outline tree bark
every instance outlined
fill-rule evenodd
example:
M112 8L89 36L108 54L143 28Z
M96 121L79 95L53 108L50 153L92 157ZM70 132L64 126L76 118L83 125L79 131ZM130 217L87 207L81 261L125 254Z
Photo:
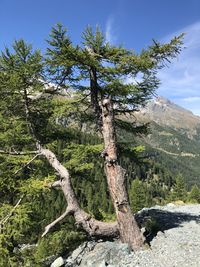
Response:
M116 213L119 230L120 236L121 241L130 245L133 250L135 250L142 246L144 238L139 228L130 208L126 187L125 178L125 171L118 163L117 151L116 142L116 135L115 131L114 120L113 105L110 97L108 98L103 98L101 103L102 109L102 133L104 141L105 151L104 149L105 167L105 172L107 177L108 185L109 189Z

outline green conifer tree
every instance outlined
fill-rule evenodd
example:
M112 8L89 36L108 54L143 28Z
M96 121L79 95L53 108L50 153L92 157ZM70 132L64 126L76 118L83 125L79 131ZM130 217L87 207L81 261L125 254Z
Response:
M185 201L187 197L187 193L185 183L181 174L178 174L175 178L175 184L173 188L172 187L172 192L170 198L174 201L178 200Z
M152 46L138 54L133 51L121 47L113 46L106 42L105 38L101 31L97 27L95 32L89 27L83 32L83 43L79 46L74 46L70 41L65 29L59 24L57 27L52 29L51 38L49 41L47 64L49 65L49 73L54 81L55 81L61 86L66 87L66 81L71 83L72 87L80 94L95 121L104 143L104 150L102 154L104 158L105 172L118 223L120 235L123 242L129 243L132 248L136 249L141 246L143 242L143 238L135 220L132 216L125 185L125 173L120 164L117 149L116 125L125 126L116 116L120 114L133 112L146 103L160 83L156 75L158 70L165 66L165 61L175 57L180 51L182 42L181 39L182 35L173 39L169 44L162 45L155 41ZM130 82L133 78L136 82ZM74 72L70 72L73 68Z
M194 203L200 203L200 190L199 188L196 184L192 186L191 190L188 195L188 201Z
M137 178L133 180L131 186L129 193L129 195L131 207L134 213L135 213L143 208L147 206L147 188L146 188L144 183Z

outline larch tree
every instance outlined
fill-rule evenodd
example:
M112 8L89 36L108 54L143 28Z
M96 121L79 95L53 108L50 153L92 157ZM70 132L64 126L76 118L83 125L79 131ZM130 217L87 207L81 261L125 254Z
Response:
M13 132L19 126L27 138L17 146L12 146L12 143L1 141L1 154L18 155L36 154L30 161L34 160L36 156L45 158L59 178L49 184L49 188L62 188L67 204L65 212L58 218L46 226L42 236L46 235L54 226L68 215L73 215L77 225L81 226L90 236L107 237L114 237L119 236L122 242L128 243L134 251L143 245L144 239L130 208L126 185L126 171L120 166L117 139L117 125L123 126L121 115L131 113L138 109L150 99L159 85L159 81L156 76L159 69L163 68L165 64L178 55L182 45L182 36L173 38L167 45L154 41L152 46L138 54L131 50L109 44L98 28L93 32L91 28L87 28L83 34L83 43L78 46L73 45L66 33L65 29L60 24L52 30L48 43L49 45L45 58L42 58L38 51L32 52L31 48L23 41L15 42L12 54L8 49L1 55L0 64L0 78L1 100L3 104L1 108L1 116L6 120L13 118L9 123L5 122L5 127L11 127ZM102 149L101 156L104 160L104 168L110 194L116 215L117 222L107 222L99 221L83 210L73 189L69 172L65 164L58 159L53 149L48 144L49 134L55 127L59 127L59 118L53 117L56 102L58 107L66 96L65 92L69 92L69 100L70 104L63 109L62 118L77 116L82 120L89 117L93 119L96 126L96 130L101 136L104 148ZM73 114L74 110L75 106L80 114ZM48 125L51 120L51 126Z
M104 159L104 167L108 185L117 218L117 228L121 241L127 243L134 249L136 249L141 246L144 240L130 208L126 187L125 174L125 170L120 166L117 149L116 124L120 122L119 115L135 111L148 100L152 96L159 84L159 81L156 76L158 70L165 66L165 62L177 56L181 48L181 36L173 38L168 44L162 45L155 41L153 45L139 54L127 49L110 45L105 39L98 27L94 33L89 26L83 34L83 41L81 46L73 46L61 25L58 25L57 28L53 28L49 43L47 63L54 82L62 86L66 87L66 81L71 83L72 88L79 92L83 99L87 101L86 106L91 109L98 130L102 136L104 145L104 149L101 154Z
M178 200L185 201L187 197L187 193L186 186L185 182L181 174L178 174L175 178L175 183L170 196L172 198L170 199L174 201Z

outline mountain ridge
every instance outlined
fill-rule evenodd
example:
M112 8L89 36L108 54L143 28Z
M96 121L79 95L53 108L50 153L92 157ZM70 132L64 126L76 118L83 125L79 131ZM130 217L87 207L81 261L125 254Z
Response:
M139 121L145 122L149 122L153 121L160 125L168 126L177 129L183 129L187 130L190 136L190 137L196 134L196 129L200 128L200 116L195 115L190 111L182 107L163 97L159 96L158 97L148 102L146 106L138 111L134 113L134 114Z

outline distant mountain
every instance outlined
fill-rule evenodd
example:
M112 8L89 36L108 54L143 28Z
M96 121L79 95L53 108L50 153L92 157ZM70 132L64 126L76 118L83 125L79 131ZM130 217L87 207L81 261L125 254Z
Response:
M136 117L140 119L142 121L148 122L153 121L158 124L164 126L168 126L178 130L184 130L190 134L192 136L197 134L197 129L200 128L200 117L195 115L190 111L185 109L186 108L181 107L167 99L163 97L158 97L148 102L145 108L143 108L138 112L136 112Z
M189 186L196 183L200 186L200 117L195 115L191 112L162 97L157 97L149 102L146 107L133 114L139 122L150 122L150 130L148 135L144 136L141 142L146 144L147 150L154 153L156 160L169 169L174 175L180 172Z

